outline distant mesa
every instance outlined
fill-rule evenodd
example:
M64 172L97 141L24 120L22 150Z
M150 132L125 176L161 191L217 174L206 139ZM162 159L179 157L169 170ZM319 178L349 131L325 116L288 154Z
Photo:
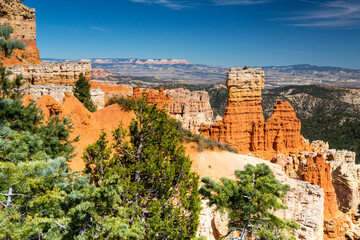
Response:
M143 64L166 65L170 65L183 64L188 65L192 64L183 59L138 59L132 58L134 59L97 59L93 60L94 63L101 64L119 63L120 63L127 64L125 63L132 64Z

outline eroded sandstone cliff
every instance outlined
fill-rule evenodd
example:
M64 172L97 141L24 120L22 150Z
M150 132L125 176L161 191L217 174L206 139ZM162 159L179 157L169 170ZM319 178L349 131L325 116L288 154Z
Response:
M82 72L84 74L86 79L90 81L91 77L91 64L88 62L65 62L61 63L43 63L36 65L15 66L11 66L6 68L15 74L13 76L21 74L26 82L33 85L44 85L48 84L63 85L74 85L79 78L79 76Z
M158 107L167 111L171 117L178 119L182 123L182 127L191 131L197 133L202 123L206 123L208 124L212 123L213 116L213 112L210 105L208 92L203 91L198 91L192 92L186 89L181 88L177 89L173 89L164 91L164 89L160 87L158 90L148 89L141 89L138 87L134 87L133 90L132 97L136 99L145 98L147 103L152 104L157 104Z
M15 40L20 40L26 43L26 50L15 50L14 56L9 59L2 59L2 62L7 66L11 65L26 64L35 64L40 63L39 51L36 44L36 24L35 9L27 7L19 1L0 0L0 25L9 25L13 27L14 31L11 38Z
M264 87L264 82L265 76L262 69L254 68L247 69L231 68L227 75L228 100L223 119L210 126L203 124L200 129L201 134L217 141L227 143L237 148L242 153L271 151L275 153L292 151L297 150L306 146L300 133L301 124L290 104L286 102L278 101L275 107L272 117L265 122L261 106L261 92Z
M186 145L186 151L190 156L193 161L192 170L196 172L202 177L208 176L217 181L224 176L235 180L234 170L243 170L246 164L258 164L265 163L270 167L276 177L281 183L290 185L290 190L283 202L289 208L283 211L277 211L277 216L296 221L300 226L296 233L296 239L311 240L319 240L323 239L324 205L324 194L322 189L318 186L312 185L307 182L289 178L282 170L280 166L258 158L226 152L205 151L200 153L195 150L191 145ZM219 234L223 235L227 232L226 223L226 217L222 216L218 213L203 205L205 207L202 211L200 219L201 220L198 232L198 236L204 235L209 239L218 239Z
M324 239L340 239L344 240L351 239L358 239L360 236L360 231L358 207L360 203L359 200L359 173L360 165L355 165L355 153L343 150L339 151L329 148L328 144L321 141L316 141L310 144L314 152L300 152L286 157L285 155L277 155L273 158L272 162L279 164L288 175L293 178L298 178L320 187L324 192Z
M42 96L47 95L51 96L55 100L60 103L62 104L66 93L68 93L72 94L73 92L73 86L56 85L52 84L42 85L34 85L28 84L27 86L23 87L23 91L25 95L31 95L33 98L33 100L38 101ZM91 99L97 108L98 110L104 108L105 100L105 94L99 87L90 90L91 98Z

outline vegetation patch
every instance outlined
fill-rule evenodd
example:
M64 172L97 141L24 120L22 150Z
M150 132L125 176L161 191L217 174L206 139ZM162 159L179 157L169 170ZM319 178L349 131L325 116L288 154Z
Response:
M91 85L88 80L87 81L83 73L82 72L79 76L79 79L77 80L73 89L73 93L76 98L91 112L95 112L97 109L92 100L91 101L91 96L90 89Z
M106 106L108 106L114 104L118 104L123 110L128 112L129 111L134 110L136 105L138 102L138 100L121 96L122 97L113 97L109 99L105 105Z
M188 130L180 129L180 138L182 142L187 143L196 143L198 146L197 151L201 152L204 150L213 150L217 149L234 153L238 153L237 149L232 147L228 144L226 144L220 143L209 138L202 136L199 134L195 134Z

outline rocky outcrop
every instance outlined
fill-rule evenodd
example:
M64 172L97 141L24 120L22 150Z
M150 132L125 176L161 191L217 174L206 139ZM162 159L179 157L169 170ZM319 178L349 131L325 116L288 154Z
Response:
M217 141L227 143L236 148L242 153L272 151L276 153L287 152L301 148L305 145L302 137L300 134L301 124L290 104L286 102L278 101L274 109L273 116L265 123L261 105L261 92L264 87L264 82L265 76L263 70L258 68L243 69L237 68L231 68L227 75L228 99L224 117L222 121L218 121L211 126L202 125L200 129L200 133Z
M360 165L355 164L355 160L356 154L353 152L345 150L341 150L329 149L329 144L322 141L315 141L310 144L314 152L300 153L299 156L310 155L316 156L320 152L324 157L326 159L327 163L331 165L331 176L327 176L327 178L330 178L335 189L337 206L342 212L347 213L353 210L357 210L358 206L360 203ZM302 156L302 160L307 159L307 157L303 158ZM290 161L295 159L291 157Z
M314 152L303 152L290 154L289 156L281 155L276 155L271 162L281 165L286 174L292 178L299 178L312 184L320 187L325 192L324 211L325 218L324 223L324 239L340 239L344 240L351 239L359 239L360 235L360 231L358 207L360 203L359 196L359 187L360 165L355 165L355 153L344 150L338 151L339 150L329 149L329 144L322 141L315 141L310 144Z
M309 155L306 161L302 161L299 167L300 177L301 175L301 180L308 182L313 185L317 185L324 190L325 197L324 208L324 213L325 217L329 218L334 215L338 212L338 208L336 202L336 198L335 189L332 183L331 170L331 164L325 160L325 157L321 154L319 154L315 157Z
M105 96L105 103L111 98L126 97L130 94L132 93L132 88L121 85L112 85L115 83L108 83L100 82L92 80L91 83L91 89L99 89L99 88L104 92ZM105 85L105 84L109 84L110 85Z
M91 99L98 110L102 108L104 108L105 104L105 93L99 88L95 89L90 89Z
M360 165L355 165L355 153L343 150L341 151L332 150L328 150L327 159L330 161L332 169L332 182L334 186L336 192L338 207L342 212L346 213L352 210L357 210L360 203L360 196L359 192L360 184Z
M160 87L158 90L148 89L140 89L138 86L133 88L132 98L139 99L145 97L147 104L157 104L158 107L165 110L174 118L178 119L182 124L182 127L191 131L197 133L202 123L212 123L213 113L210 105L208 93L204 91L200 91L190 92L189 90L181 88L177 89L173 89L164 91L164 89Z
M79 78L80 73L83 73L85 75L86 79L90 81L91 75L91 64L88 62L65 62L61 63L43 63L36 65L14 66L7 67L11 71L15 74L13 76L21 74L26 82L33 85L44 85L48 84L63 85L74 85Z
M221 214L219 211L215 211L215 207L209 207L207 204L208 200L203 200L202 205L202 211L200 212L199 219L199 224L198 231L196 235L198 237L204 236L208 240L217 240L221 238L221 236L225 236L227 234L228 230L227 223L228 225L228 217L226 213Z
M36 44L36 34L35 9L26 6L17 0L12 1L6 0L0 0L0 25L9 25L13 27L14 31L12 35L12 39L24 41L26 44L26 50L21 51L17 49L14 54L18 56L18 58L23 60L24 62L20 61L14 57L12 59L4 61L5 65L20 64L28 63L31 64L35 64L40 63L39 51Z
M296 239L307 239L312 240L314 239L319 240L323 239L323 225L324 217L323 213L324 209L324 194L322 190L317 186L312 185L306 182L301 181L293 179L284 178L282 183L290 184L290 191L284 198L283 202L289 209L279 211L275 214L284 219L290 219L297 222L300 226L296 233Z
M146 90L146 94L145 98L147 103L152 105L156 104L158 108L163 109L168 109L170 104L171 104L172 100L169 95L164 93L164 89L161 87L157 90L155 90L151 89L147 91ZM136 93L134 90L134 96L137 98L139 98L139 93Z
M66 93L68 93L72 94L73 87L71 86L56 85L52 84L44 85L32 85L30 84L23 88L23 90L24 94L32 96L33 100L37 101L43 96L49 96L59 103L62 104ZM104 107L105 97L105 95L103 91L99 88L95 89L90 89L91 98L97 109L100 109Z
M300 226L295 235L296 239L309 240L323 240L324 206L324 195L323 191L320 187L312 185L307 182L289 178L282 170L281 166L253 157L225 152L221 152L205 151L200 153L193 150L192 146L187 146L187 154L189 154L193 162L192 166L192 170L198 173L202 177L208 176L217 181L224 176L235 180L234 170L243 170L246 164L250 163L254 165L264 163L270 167L275 176L281 183L290 185L290 190L285 197L283 202L289 209L275 211L279 217L296 221ZM206 206L202 206L204 207L201 213L199 229L197 236L203 235L209 239L216 239L213 233L217 234L226 232L224 225L227 222L217 213L212 211Z
M193 132L198 133L201 124L204 123L208 124L212 123L213 116L213 112L209 100L209 96L207 92L203 91L197 91L191 92L186 89L180 88L176 89L166 90L165 93L168 94L173 101L169 104L166 108L171 115L175 118L180 120L184 129L187 129Z

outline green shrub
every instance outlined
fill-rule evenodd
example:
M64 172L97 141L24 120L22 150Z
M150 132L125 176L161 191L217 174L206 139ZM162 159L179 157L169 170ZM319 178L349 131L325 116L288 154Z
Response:
M7 25L2 25L4 26L0 26L0 51L4 51L5 57L10 57L13 52L14 49L26 50L26 45L24 42L17 40L9 40L13 32L13 28L12 27Z
M113 97L109 99L105 106L108 106L114 104L118 104L123 110L128 111L134 110L134 108L136 105L138 101L138 100L133 99L121 96L122 97Z

